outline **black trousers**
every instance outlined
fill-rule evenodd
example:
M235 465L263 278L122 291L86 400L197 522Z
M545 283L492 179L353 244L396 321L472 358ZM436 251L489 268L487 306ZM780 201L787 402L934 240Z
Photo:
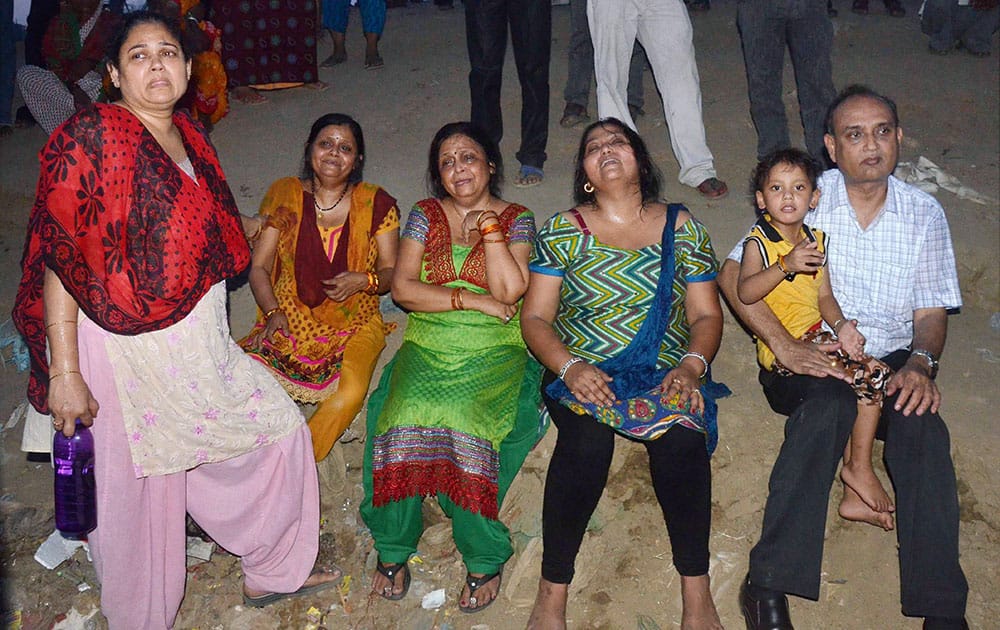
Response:
M579 415L544 395L544 387L556 377L547 372L542 385L545 404L558 431L557 441L549 466L544 492L542 577L554 583L569 584L573 578L575 561L589 520L606 486L617 434L608 426L587 415ZM641 443L647 448L653 487L667 526L675 568L683 576L698 576L707 574L709 566L709 538L711 515L711 474L704 434L682 427L675 427L656 440Z
M471 122L481 126L498 145L504 133L501 109L501 87L509 24L510 35L521 91L521 144L516 156L521 164L542 168L546 159L549 105L549 67L551 51L551 0L465 0L465 12L468 54L471 67L469 78L471 98Z
M846 382L798 375L786 377L762 370L759 378L769 403L776 412L789 415L785 428L785 438L772 471L760 539L750 554L750 581L759 586L818 600L825 525L830 489L856 416L856 396ZM896 524L899 552L902 614L920 617L933 616L955 618L964 616L968 586L959 563L959 511L955 473L950 454L949 432L938 413L905 416L894 410L896 395L884 401L879 433L885 441L884 459L896 494ZM900 369L910 354L906 351L897 351L882 359L894 369Z

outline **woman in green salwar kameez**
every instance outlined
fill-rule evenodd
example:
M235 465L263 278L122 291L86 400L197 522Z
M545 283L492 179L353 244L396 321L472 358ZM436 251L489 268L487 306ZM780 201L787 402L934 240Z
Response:
M411 211L401 238L392 289L394 299L410 311L403 343L369 402L368 429L364 467L365 499L360 512L372 533L379 559L372 589L389 600L402 599L411 582L406 562L415 550L423 529L421 507L423 497L435 496L453 523L454 540L469 573L458 601L462 612L476 612L491 604L499 592L502 566L513 552L507 527L497 519L503 497L528 452L540 437L538 386L541 367L529 356L518 328L518 303L527 289L529 257L536 228L531 210L498 198L503 164L496 144L471 123L452 123L441 128L432 142L427 175L433 197L417 203Z

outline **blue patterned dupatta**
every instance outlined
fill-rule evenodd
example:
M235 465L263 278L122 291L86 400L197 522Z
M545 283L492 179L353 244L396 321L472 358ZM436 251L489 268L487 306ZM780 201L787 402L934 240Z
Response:
M652 305L637 334L621 353L595 365L615 379L609 384L617 400L612 406L602 407L592 403L580 403L571 393L563 381L558 379L547 385L546 394L578 414L590 415L628 437L643 440L655 440L677 424L705 433L707 451L711 454L718 443L716 398L727 396L731 392L725 385L713 382L709 373L700 388L704 401L704 412L698 415L691 413L689 403L677 405L679 396L667 397L660 383L674 366L657 369L660 346L670 319L675 265L674 234L678 213L685 207L680 204L669 204L661 242L661 257L660 272Z

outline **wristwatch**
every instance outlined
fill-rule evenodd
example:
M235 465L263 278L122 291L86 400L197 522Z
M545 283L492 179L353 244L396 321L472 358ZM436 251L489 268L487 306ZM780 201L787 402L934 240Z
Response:
M939 366L939 362L930 351L922 349L916 349L911 351L911 356L919 356L925 359L928 365L930 372L930 378L935 379L938 372Z

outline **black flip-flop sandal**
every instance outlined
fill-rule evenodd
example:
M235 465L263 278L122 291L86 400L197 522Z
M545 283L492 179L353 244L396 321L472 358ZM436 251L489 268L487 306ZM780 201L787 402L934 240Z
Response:
M470 598L474 597L474 593L494 579L499 578L497 590L493 598L488 602L480 606L473 607L460 605L459 610L464 613L470 614L479 612L489 607L498 598L502 582L502 568L495 573L479 577L475 577L471 574L467 574L466 579L466 584L470 590Z
M389 580L392 585L388 594L379 591L379 595L388 600L395 601L403 599L408 592L411 582L411 575L407 565L403 563L384 565L381 561L377 561L376 566L377 571ZM395 585L395 577L400 571L404 571L403 590L398 594L391 592Z

